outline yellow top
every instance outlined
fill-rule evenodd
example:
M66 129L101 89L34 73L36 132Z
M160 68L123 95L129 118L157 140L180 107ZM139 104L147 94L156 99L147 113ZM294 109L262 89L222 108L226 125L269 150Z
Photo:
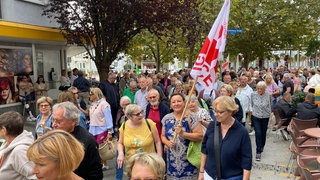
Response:
M122 125L119 129L119 131L122 136L124 140L125 157L126 161L133 155L137 153L146 152L153 153L151 152L156 152L155 149L155 145L152 133L155 129L156 128L156 124L152 120L148 120L151 130L149 129L147 124L145 120L143 118L143 122L141 126L137 128L131 128L128 124L126 120L125 124L126 123L124 130L123 127L123 123Z

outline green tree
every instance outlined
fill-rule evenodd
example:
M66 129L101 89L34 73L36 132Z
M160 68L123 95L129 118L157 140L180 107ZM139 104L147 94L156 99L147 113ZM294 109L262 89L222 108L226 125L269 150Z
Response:
M309 44L308 46L306 55L309 56L311 56L313 54L317 55L317 52L320 48L320 41L315 39L312 39Z
M306 48L310 39L318 34L319 34L319 23L318 23L320 12L318 2L311 0L293 0L289 1L275 0L261 0L257 1L253 0L233 0L231 3L229 22L228 28L231 29L238 28L244 31L242 34L228 35L227 38L226 52L235 55L239 53L243 54L245 67L247 67L249 63L257 58L262 59L271 55L271 51L283 49L293 49L300 50ZM202 19L206 22L213 23L222 5L222 0L216 0L212 1L206 0L202 3L201 11L202 13ZM206 34L202 34L202 38L206 36ZM207 26L211 27L212 24Z
M173 35L169 35L169 30L167 33L166 31L166 36L155 35L155 34L147 30L145 30L137 35L131 40L130 45L126 52L128 54L134 59L138 59L140 60L142 59L142 55L146 56L150 59L151 59L155 60L156 64L157 71L159 71L161 66L161 64L171 62L175 56L176 52L177 44L175 43L175 39Z
M91 59L95 62L100 76L100 80L106 79L109 69L109 67L120 51L125 51L131 39L143 30L147 29L151 32L155 33L157 36L164 35L168 29L172 29L176 27L187 18L188 10L196 4L198 0L156 0L158 1L143 0L135 1L125 0L51 0L48 5L43 14L55 20L60 24L60 28L64 36L70 44L74 44L82 46L86 49Z

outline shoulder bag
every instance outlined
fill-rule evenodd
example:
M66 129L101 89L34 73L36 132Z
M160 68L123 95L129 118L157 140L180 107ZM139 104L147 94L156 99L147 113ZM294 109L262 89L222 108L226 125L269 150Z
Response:
M201 154L201 149L202 141L191 141L191 139L188 146L187 155L187 159L191 164L199 169L200 168L201 158L202 152ZM192 129L190 125L190 115L189 113L187 120L188 118L188 124L190 131L191 133L192 131Z

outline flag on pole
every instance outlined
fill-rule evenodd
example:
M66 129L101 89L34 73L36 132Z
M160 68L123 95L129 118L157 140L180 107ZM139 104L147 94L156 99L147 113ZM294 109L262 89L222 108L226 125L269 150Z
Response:
M223 72L227 69L229 68L229 56L228 54L226 61L223 63L221 68L221 72Z
M218 60L222 55L224 51L226 42L227 31L228 27L228 23L230 8L230 0L225 0L225 1L219 13L219 14L212 27L199 54L197 59L192 69L190 74L194 79L198 75L198 82L205 88L205 92L209 92L213 89L213 85L215 81L215 73L218 66Z

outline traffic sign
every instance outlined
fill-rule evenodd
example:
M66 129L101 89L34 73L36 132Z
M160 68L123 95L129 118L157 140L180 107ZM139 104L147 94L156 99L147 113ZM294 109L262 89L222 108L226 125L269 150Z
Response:
M227 33L233 35L241 33L243 33L243 30L241 29L229 29L228 28Z

